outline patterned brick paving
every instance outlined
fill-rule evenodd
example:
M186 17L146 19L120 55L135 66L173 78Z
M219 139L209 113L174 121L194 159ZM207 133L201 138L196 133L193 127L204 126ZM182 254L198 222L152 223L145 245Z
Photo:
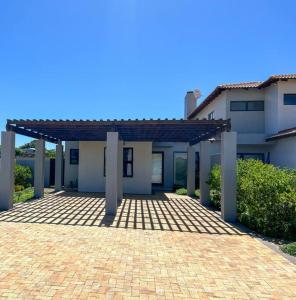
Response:
M115 219L104 218L104 199L95 194L62 193L58 195L48 195L43 199L20 205L13 210L0 213L0 299L129 299L210 299L214 298L235 299L296 299L296 267L258 241L234 227L221 221L218 213L208 210L201 206L197 200L173 195L149 197L134 197L123 200Z

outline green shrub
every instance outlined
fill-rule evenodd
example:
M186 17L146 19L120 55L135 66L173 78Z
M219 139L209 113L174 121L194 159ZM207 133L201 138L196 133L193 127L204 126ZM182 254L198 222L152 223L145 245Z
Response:
M270 236L291 239L296 239L296 170L280 169L270 164L265 164L257 160L239 160L237 164L237 198L238 220L252 229L260 233ZM219 166L215 166L210 174L209 183L211 191L211 201L216 206L220 206L221 196L221 170Z
M187 189L185 188L180 188L175 191L177 195L187 195ZM200 191L197 189L195 192L195 196L198 197L200 197Z
M24 186L22 185L15 185L15 192L19 192L23 190L24 190Z
M30 168L26 166L16 165L15 168L15 185L18 186L22 186L26 188L30 186L30 182L32 178L32 172Z
M293 256L296 256L296 242L292 242L294 243L291 243L281 246L281 250L286 253Z

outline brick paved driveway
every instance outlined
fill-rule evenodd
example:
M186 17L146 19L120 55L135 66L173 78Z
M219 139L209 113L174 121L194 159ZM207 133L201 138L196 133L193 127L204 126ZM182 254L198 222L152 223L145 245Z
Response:
M123 200L115 219L104 217L104 199L95 194L60 193L48 195L43 199L20 205L13 210L0 213L0 298L51 299L126 299L130 298L157 299L208 299L218 297L228 299L286 299L296 299L296 267L255 239L236 228L221 221L218 213L206 209L200 205L198 201L185 197L159 195L148 198L142 197L131 197Z

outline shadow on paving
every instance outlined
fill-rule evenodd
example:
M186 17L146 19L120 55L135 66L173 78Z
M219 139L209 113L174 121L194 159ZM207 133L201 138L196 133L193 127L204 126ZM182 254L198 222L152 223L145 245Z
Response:
M0 222L32 223L51 224L106 227L125 228L148 230L157 230L201 233L214 234L243 235L247 234L246 229L235 224L225 223L220 217L220 213L205 207L200 204L199 200L187 197L182 197L172 194L168 197L161 193L149 196L132 196L128 195L123 199L118 208L117 213L114 217L105 215L105 199L102 194L95 193L59 192L61 193L49 194L41 199L32 200L15 206L12 210L0 212Z

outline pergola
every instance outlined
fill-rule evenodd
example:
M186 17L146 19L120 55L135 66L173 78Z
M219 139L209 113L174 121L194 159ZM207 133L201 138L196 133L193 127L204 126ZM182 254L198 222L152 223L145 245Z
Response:
M208 204L209 194L209 188L206 183L210 169L209 139L221 134L222 195L222 215L225 220L234 221L236 215L235 200L235 187L236 134L230 131L230 120L167 120L144 120L40 120L21 120L7 120L6 131L2 133L2 153L0 171L0 209L8 209L12 207L14 161L15 157L15 133L37 139L36 148L34 173L34 188L36 197L42 197L44 188L44 163L45 141L57 144L56 149L56 175L55 187L56 191L62 190L62 174L63 150L62 141L106 141L106 214L116 214L118 200L122 199L122 165L118 162L122 160L123 141L179 142L188 143L187 189L189 195L194 195L195 187L195 152L194 145L200 142L200 178L201 198L202 204Z

